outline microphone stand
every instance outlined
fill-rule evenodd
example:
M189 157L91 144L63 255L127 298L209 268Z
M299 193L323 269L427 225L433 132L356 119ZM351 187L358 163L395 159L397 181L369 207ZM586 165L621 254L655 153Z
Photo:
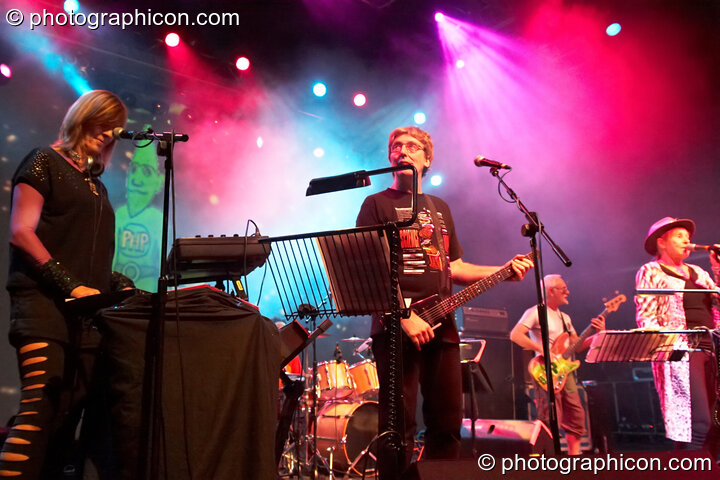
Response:
M164 329L168 283L166 259L167 255L170 192L173 174L173 154L174 144L178 137L173 131L155 135L158 140L157 154L165 157L165 176L163 210L163 221L161 243L161 257L157 293L152 296L152 313L146 335L142 404L140 450L138 457L139 478L151 480L159 478L159 449L166 444L160 441L163 430L162 399L162 390L164 347Z
M572 263L560 247L554 242L545 229L543 224L539 221L537 213L529 211L511 188L507 185L499 174L499 168L493 166L489 171L505 189L510 197L516 204L518 208L525 216L528 223L524 225L521 230L523 236L530 238L530 243L536 264L534 274L538 303L538 314L541 332L545 371L547 380L548 414L554 449L556 455L561 452L554 385L552 377L551 360L549 341L549 333L547 315L547 306L544 300L544 291L540 273L542 269L542 260L537 247L537 234L540 233L549 243L555 253L565 266L569 267ZM538 395L539 391L534 393Z

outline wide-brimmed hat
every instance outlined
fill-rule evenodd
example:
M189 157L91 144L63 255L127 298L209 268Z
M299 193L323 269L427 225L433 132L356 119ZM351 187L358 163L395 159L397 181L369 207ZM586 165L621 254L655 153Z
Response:
M657 247L656 240L666 232L674 228L685 228L689 233L691 237L695 231L695 223L689 219L679 219L671 217L664 217L653 224L650 228L646 239L644 245L645 250L652 255L657 255Z

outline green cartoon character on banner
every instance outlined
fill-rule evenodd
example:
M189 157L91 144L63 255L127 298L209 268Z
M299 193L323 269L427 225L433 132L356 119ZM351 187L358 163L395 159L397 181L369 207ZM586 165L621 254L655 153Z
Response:
M154 197L163 190L164 175L159 172L158 158L153 143L145 147L136 148L127 172L127 203L116 210L116 245L113 263L113 269L120 272L133 280L137 288L148 291L156 291L160 267L160 249L162 221L162 211L151 204Z

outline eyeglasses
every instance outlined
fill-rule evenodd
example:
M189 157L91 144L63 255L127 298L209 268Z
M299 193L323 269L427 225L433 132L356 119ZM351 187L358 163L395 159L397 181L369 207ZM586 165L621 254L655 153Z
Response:
M134 175L139 169L144 176L148 176L157 175L158 171L155 167L150 165L144 164L138 164L131 161L129 168L129 173Z
M420 150L424 150L424 146L414 143L396 143L391 146L391 151L397 153L401 152L404 146L408 152L412 154L416 153Z
M552 288L560 291L564 293L568 293L569 291L569 290L566 286L564 287L550 287Z

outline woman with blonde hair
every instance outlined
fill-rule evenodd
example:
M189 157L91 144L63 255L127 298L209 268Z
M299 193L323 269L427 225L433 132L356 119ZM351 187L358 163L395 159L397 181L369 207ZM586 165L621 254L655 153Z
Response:
M129 287L127 279L110 271L114 248L114 215L105 187L98 177L112 154L114 143L112 129L126 125L127 109L116 95L107 91L97 90L83 94L67 111L61 126L58 139L52 146L35 149L26 156L14 174L10 223L10 256L7 288L11 298L10 341L16 350L22 388L19 412L15 417L0 455L0 477L53 478L60 475L64 464L63 451L70 444L82 409L92 362L85 358L79 346L94 334L91 328L73 321L65 309L66 298L77 298Z

